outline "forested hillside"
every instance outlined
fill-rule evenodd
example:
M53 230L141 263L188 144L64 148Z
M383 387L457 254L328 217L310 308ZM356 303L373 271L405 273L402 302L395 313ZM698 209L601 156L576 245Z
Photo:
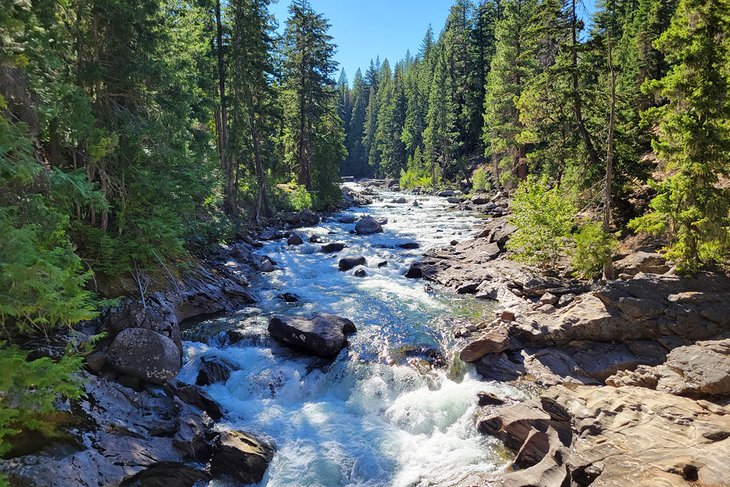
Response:
M583 6L576 0L487 0L479 2L457 0L438 38L430 26L416 56L409 55L393 64L388 60L371 63L364 76L358 70L350 89L344 71L339 78L339 110L346 127L348 156L342 166L344 175L399 178L402 188L429 188L461 183L475 189L512 189L529 176L541 179L565 200L602 215L604 238L617 218L622 226L646 209L628 196L642 191L654 195L649 214L631 223L634 228L660 234L672 241L670 256L688 271L725 258L728 246L728 172L730 99L728 95L729 56L728 3L721 0L612 0L601 2L588 24L579 16Z
M228 237L236 221L272 215L273 209L330 204L338 199L337 166L344 157L342 124L337 117L332 76L334 46L327 21L303 1L293 2L283 38L275 34L274 20L268 12L268 1L199 2L49 1L3 3L1 22L2 128L2 203L3 253L1 319L7 333L19 329L74 322L89 315L88 295L82 290L91 273L114 277L142 271L183 255L186 247L201 247Z
M0 339L17 342L19 335L33 334L94 317L101 297L99 284L124 278L148 286L150 273L186 265L186 254L231 238L240 223L271 215L278 210L326 207L340 199L338 165L344 157L344 132L336 112L334 46L327 20L302 0L292 2L284 34L278 34L266 0L211 1L43 0L31 2L4 0L0 6L0 318ZM0 439L24 428L41 429L33 412L52 412L54 393L74 394L54 373L65 377L80 361L62 362L53 374L48 362L26 362L24 352L3 349L3 370L18 370L7 378L0 401ZM37 389L31 397L24 397L26 386Z

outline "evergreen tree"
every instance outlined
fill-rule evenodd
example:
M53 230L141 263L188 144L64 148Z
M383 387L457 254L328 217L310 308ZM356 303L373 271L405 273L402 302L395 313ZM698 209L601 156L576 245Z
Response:
M449 95L455 104L453 117L455 121L459 142L459 152L454 155L460 158L462 150L469 154L475 149L474 141L481 135L481 124L476 128L472 123L472 108L476 108L481 116L483 98L476 107L470 105L471 97L473 60L470 56L471 12L473 5L467 0L458 0L451 8L442 37L453 93Z
M406 165L406 156L404 143L401 139L406 115L406 99L405 99L403 66L398 64L395 69L393 79L385 78L381 90L382 97L380 103L376 136L376 148L380 164L381 173L386 177L397 177Z
M535 60L529 57L527 32L526 28L533 14L536 4L534 0L508 0L504 6L504 17L496 25L496 51L492 61L487 79L484 120L484 140L487 154L491 156L495 167L495 176L500 184L500 170L504 164L508 170L508 175L514 174L518 179L524 179L527 175L526 145L517 137L524 127L519 119L519 113L516 102L522 94L525 84L535 72Z
M361 177L368 175L369 171L363 140L366 113L368 102L368 90L359 68L354 79L352 93L351 97L352 101L352 108L350 122L347 132L346 142L346 146L348 154L343 164L343 174Z
M341 69L340 75L337 86L338 96L338 110L337 112L343 122L343 126L346 132L349 130L349 125L352 112L352 103L351 92L347 76L344 69Z
M577 129L572 109L571 60L571 28L570 19L561 0L544 0L539 3L526 27L526 46L527 56L536 61L534 74L527 79L517 104L522 130L517 137L518 141L531 147L528 158L532 163L532 172L540 172L560 183L567 165L576 161Z
M274 71L273 60L271 55L273 48L273 29L268 12L268 0L230 0L232 39L230 53L233 68L232 79L233 144L239 160L249 159L253 161L252 165L258 187L253 217L258 221L262 212L267 216L272 216L272 211L267 192L267 183L264 165L264 148L266 139L272 136L272 125L268 120L274 117L273 104L275 95L268 80Z
M315 140L319 135L321 119L327 112L331 99L335 96L331 76L336 71L336 63L332 60L336 49L328 32L330 25L322 15L315 12L306 0L294 0L289 8L290 18L288 19L284 38L283 89L283 100L286 117L284 131L286 158L297 173L297 182L308 190L313 188L312 174L314 165L321 162L315 159ZM335 178L336 174L318 173L323 177Z
M457 102L454 98L453 80L450 75L445 49L441 47L441 51L438 57L431 85L427 118L427 126L424 132L425 155L429 161L431 178L434 184L439 179L442 170L453 170L452 166L460 148L459 145L456 116L457 112Z
M667 178L657 185L658 194L651 203L651 212L633 223L637 228L667 235L670 240L667 257L676 263L680 271L691 272L705 265L727 261L730 244L730 192L719 185L720 178L729 176L730 168L727 162L730 156L730 114L729 77L730 41L726 35L730 30L730 6L725 0L681 0L669 27L657 41L657 46L672 66L666 76L646 84L644 88L665 100L665 104L648 110L646 116L657 123L653 146L660 161L666 165Z
M471 154L484 152L483 130L484 124L484 102L486 94L485 88L490 65L495 52L496 43L495 30L500 14L499 0L482 0L476 8L474 18L471 24L470 39L468 47L470 56L469 88L466 94L466 102L468 111L469 129L466 138L471 145L467 152Z

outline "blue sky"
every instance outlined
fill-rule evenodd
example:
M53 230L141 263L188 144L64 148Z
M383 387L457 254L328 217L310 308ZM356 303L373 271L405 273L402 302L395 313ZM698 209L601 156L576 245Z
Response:
M428 24L432 24L437 37L448 15L453 0L369 0L363 1L341 0L309 0L314 10L325 15L332 25L330 32L338 46L336 59L345 70L351 83L356 70L360 68L365 71L369 65L370 60L379 55L381 60L387 58L393 63L403 57L408 49L415 55L425 34ZM281 0L271 6L271 12L276 16L282 30L288 15L289 0ZM587 4L592 5L594 0L585 0Z

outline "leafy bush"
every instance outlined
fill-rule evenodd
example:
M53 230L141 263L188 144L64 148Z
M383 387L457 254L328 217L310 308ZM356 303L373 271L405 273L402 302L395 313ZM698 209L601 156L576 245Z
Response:
M491 185L488 179L488 172L484 167L480 167L476 169L473 175L472 182L473 192L481 191L485 192L491 190Z
M311 209L313 206L313 202L311 194L308 192L304 186L293 184L294 190L289 193L289 202L292 208L296 211L300 211L306 209Z
M516 192L512 205L512 215L509 221L516 226L517 230L510 240L508 246L514 259L527 264L545 266L554 264L569 240L570 235L576 210L570 198L558 188L549 188L545 180L539 180L531 177L520 184Z
M578 275L583 278L590 278L596 275L601 269L604 263L605 259L609 257L615 249L618 243L616 236L604 231L600 222L591 222L582 226L573 236L574 247L571 253L571 262L573 267Z
M414 169L409 169L406 171L402 170L399 182L401 189L432 188L434 185L431 177L428 173Z
M499 180L501 187L509 189L514 187L516 184L516 179L511 171L504 171L499 175Z

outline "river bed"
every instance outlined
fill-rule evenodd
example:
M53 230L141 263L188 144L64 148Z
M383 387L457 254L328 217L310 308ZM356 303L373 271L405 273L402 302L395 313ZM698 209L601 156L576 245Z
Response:
M474 213L454 210L443 198L384 192L373 205L332 215L317 227L296 230L306 244L288 247L285 240L269 241L256 253L269 256L278 264L275 272L258 276L250 283L259 305L204 324L213 329L237 328L245 338L232 346L223 341L185 342L185 363L179 379L193 383L199 369L199 357L216 355L239 367L226 383L205 388L227 410L224 426L262 435L276 445L276 453L261 486L393 486L402 487L443 485L471 471L493 472L508 462L498 441L478 434L474 425L477 391L491 391L503 397L523 399L523 392L505 384L481 381L475 371L452 357L454 321L488 319L494 310L490 303L432 288L423 281L404 278L405 271L426 249L465 239L479 231L482 220ZM315 312L333 313L353 320L359 331L350 338L350 345L333 361L307 357L271 341L266 330L268 317L274 314L310 315ZM362 215L388 219L383 233L365 237L353 234L354 223L341 223ZM339 259L347 256L367 258L366 277L355 277L355 269L343 273L336 267ZM336 254L319 253L320 245L307 243L313 234L324 241L345 243L348 247ZM286 303L276 296L284 292L297 294L302 302ZM399 244L419 243L420 249L403 250ZM390 202L404 196L405 205ZM445 366L429 367L433 362L443 362Z

